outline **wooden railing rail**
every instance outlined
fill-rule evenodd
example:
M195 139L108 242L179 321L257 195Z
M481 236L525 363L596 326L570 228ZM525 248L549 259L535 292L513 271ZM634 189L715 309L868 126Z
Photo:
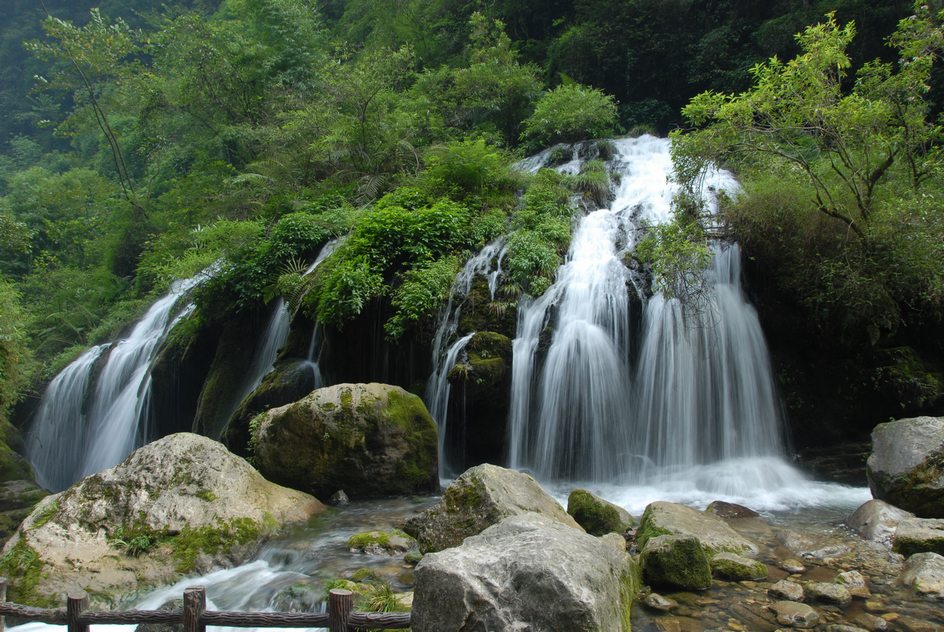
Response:
M185 632L205 632L207 625L262 628L299 627L324 627L333 632L348 632L361 629L387 629L410 628L411 616L410 612L384 613L353 612L353 592L336 588L329 592L328 611L324 613L234 612L206 610L206 592L204 587L193 587L185 589L183 594L184 608L164 610L88 611L88 596L84 593L71 594L67 598L66 608L47 609L31 607L6 601L6 580L0 577L0 632L4 632L4 616L11 616L21 620L68 626L68 632L87 632L91 624L137 624L148 623L183 624Z

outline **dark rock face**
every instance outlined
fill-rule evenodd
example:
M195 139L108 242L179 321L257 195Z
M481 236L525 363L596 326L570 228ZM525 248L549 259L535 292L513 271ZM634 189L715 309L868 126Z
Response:
M474 334L466 348L466 360L456 365L448 376L452 388L449 407L449 424L445 443L448 451L448 462L462 469L485 462L500 462L503 456L511 388L512 348L511 339L500 333L487 331Z
M232 401L241 390L246 377L246 368L251 365L260 326L251 313L226 322L222 329L212 362L198 400L192 426L193 432L213 438L219 438L239 402Z
M566 630L577 632L618 632L629 630L631 605L638 588L638 572L629 556L597 538L538 514L524 513L507 519L464 541L461 546L426 555L416 568L412 628L416 632L452 630L527 630L538 632Z
M873 451L867 462L867 471L870 488L874 497L924 518L944 518L944 418L918 417L880 424L873 430L872 437Z
M341 384L316 390L297 402L267 411L254 418L250 426L255 465L270 480L326 498L343 488L352 499L435 491L439 488L436 427L420 398L396 386L372 383L367 384Z
M233 452L244 456L248 454L250 434L249 427L250 421L261 412L297 401L312 391L316 387L313 369L306 360L291 360L278 366L264 378L262 382L241 404L226 427L223 436L223 443Z

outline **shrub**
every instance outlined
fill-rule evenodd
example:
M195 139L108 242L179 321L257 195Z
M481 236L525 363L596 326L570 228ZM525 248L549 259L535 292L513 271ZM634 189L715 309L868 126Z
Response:
M536 150L558 142L573 142L585 139L611 136L617 129L617 110L614 98L601 91L574 83L559 86L545 95L538 101L534 112L525 122L525 128L520 137L530 149Z

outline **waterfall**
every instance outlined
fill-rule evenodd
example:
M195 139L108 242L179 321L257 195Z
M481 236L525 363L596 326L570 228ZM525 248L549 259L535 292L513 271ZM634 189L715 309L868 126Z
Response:
M251 364L242 387L231 401L230 409L224 419L228 420L236 412L243 400L259 387L265 377L273 370L279 351L285 344L289 335L292 315L284 299L280 297L276 302L263 335L258 340ZM302 277L310 274L340 245L340 239L333 239L324 245L316 258L303 273ZM320 333L316 322L307 358L315 377L315 388L321 386L323 381L319 367L314 357L315 352L316 338Z
M658 294L645 301L634 274L624 264L624 256L632 251L643 226L669 221L675 186L670 182L671 162L668 140L647 136L615 142L620 183L612 206L587 213L576 226L568 255L545 295L519 303L518 329L513 344L512 390L509 417L509 465L534 471L540 478L600 481L655 476L668 468L689 467L728 459L780 454L779 413L765 345L757 318L740 289L739 251L737 246L715 247L712 267L704 273L709 290L705 308L699 311L686 310L680 302ZM704 187L705 202L712 208L715 192L737 186L729 174L716 170L708 174ZM631 331L632 312L644 302L640 332ZM536 170L544 161L532 158L523 167ZM572 161L561 168L572 171L576 168Z
M78 358L55 377L44 393L27 439L26 451L41 486L54 491L61 490L82 477L115 465L149 437L149 421L150 365L160 344L173 326L194 308L191 303L171 317L181 298L206 277L204 272L190 279L174 282L169 293L155 302L135 325L128 336L109 346L95 347ZM98 358L104 354L99 373L94 376Z
M459 355L471 339L475 332L468 333L448 346L457 332L462 308L476 277L484 277L487 282L491 299L494 300L502 272L501 264L507 252L507 245L503 236L488 244L466 262L454 281L446 307L442 310L434 337L432 355L433 370L427 384L424 400L431 415L436 422L439 431L440 477L453 473L447 460L445 446L448 424L448 406L451 389L448 380L448 375L455 365Z

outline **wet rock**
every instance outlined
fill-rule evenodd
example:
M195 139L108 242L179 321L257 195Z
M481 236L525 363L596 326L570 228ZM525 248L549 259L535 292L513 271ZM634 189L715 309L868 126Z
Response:
M343 489L335 492L331 495L329 503L334 506L345 506L349 504L350 500L346 493Z
M681 590L705 590L711 586L712 577L709 559L697 538L691 536L673 535L664 535L648 539L642 551L640 559L645 581L652 586Z
M510 516L531 512L539 513L576 530L584 531L573 519L530 475L489 464L484 464L469 469L461 475L448 487L439 503L406 523L403 530L416 539L422 552L438 551L460 545L466 537L474 535Z
M398 530L390 531L372 531L355 534L348 539L347 545L349 550L370 555L397 555L404 554L415 545L415 540L408 535Z
M706 513L709 513L723 519L738 519L759 517L758 513L744 506L738 504L721 501L716 500L709 504L705 510Z
M767 578L768 573L766 565L762 562L731 553L723 552L714 556L710 562L711 570L714 577L730 581L755 580L762 580Z
M769 607L775 612L778 623L792 627L803 629L807 629L815 627L818 623L820 618L816 610L805 604L792 601L777 601Z
M924 518L944 518L944 469L940 465L944 460L944 418L932 417L918 417L880 424L872 432L873 451L867 462L867 470L869 485L875 498L881 499Z
M591 535L601 536L607 533L623 533L635 524L635 520L625 509L596 496L587 490L577 489L571 492L568 498L567 512Z
M901 583L912 588L918 595L939 600L944 600L944 556L935 553L927 552L913 555L907 559L904 570L900 578Z
M772 585L768 590L768 594L775 599L790 601L803 601L805 594L803 587L798 583L787 580L781 580Z
M722 520L714 515L704 513L681 504L658 501L650 504L642 516L637 534L638 547L643 548L649 538L662 535L676 535L695 537L709 555L724 551L739 554L756 554L758 548L755 543L740 535Z
M445 630L530 630L534 632L549 632L563 630L594 630L616 632L628 629L632 601L638 589L637 572L629 555L615 550L599 539L542 515L527 513L510 517L464 541L461 546L426 555L416 568L412 626L414 632L439 632Z
M126 594L156 583L173 583L181 574L243 562L278 524L303 521L324 509L320 502L309 495L268 482L243 459L228 452L222 444L192 433L179 433L162 438L135 451L120 465L86 478L61 493L46 497L23 523L3 551L41 562L43 573L34 585L12 577L10 597L21 603L61 602L67 592L81 586L99 603L111 605L110 594Z
M366 384L340 384L316 390L295 403L266 411L253 421L254 461L262 474L278 483L325 497L342 488L353 498L363 498L433 491L439 488L436 427L421 399L397 386L370 383Z
M147 623L140 624L135 628L135 632L184 632L184 625L181 623ZM163 604L156 609L159 611L183 610L183 599L173 599Z
M657 593L653 592L646 596L643 602L645 606L651 609L664 612L668 612L678 608L679 603L670 598L665 597Z
M809 582L805 587L806 599L811 601L844 607L851 602L852 596L847 588L839 584L822 582Z
M845 587L853 597L868 598L871 594L865 576L861 573L854 570L839 573L836 578L835 582Z
M16 530L19 525L32 511L39 501L49 493L39 487L31 480L9 480L0 483L0 543L4 543ZM0 445L0 451L4 446Z
M944 519L931 519L907 518L900 522L893 541L893 550L907 556L923 552L932 552L944 555Z
M863 504L852 514L845 521L848 526L865 539L885 545L890 547L899 524L903 519L914 517L911 513L898 508L882 500L874 499Z
M865 612L861 612L850 617L850 621L854 624L870 632L885 632L888 628L888 622L884 619Z
M799 561L791 558L780 562L779 567L786 572L793 574L798 574L806 571L806 567Z
M830 624L825 627L825 632L867 632L869 631L857 626L841 624Z

